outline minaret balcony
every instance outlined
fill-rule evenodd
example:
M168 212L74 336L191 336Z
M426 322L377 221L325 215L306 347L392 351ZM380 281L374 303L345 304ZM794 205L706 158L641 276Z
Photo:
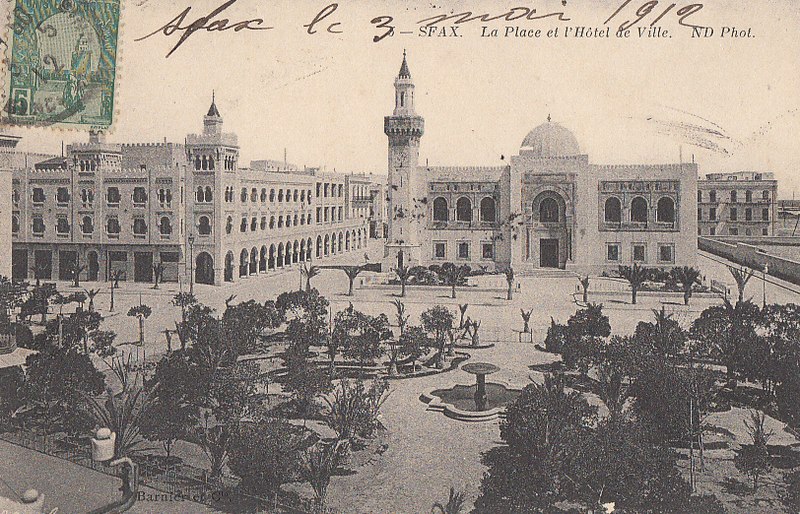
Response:
M407 135L412 135L421 136L424 132L424 119L419 116L386 116L384 119L384 131L386 134Z

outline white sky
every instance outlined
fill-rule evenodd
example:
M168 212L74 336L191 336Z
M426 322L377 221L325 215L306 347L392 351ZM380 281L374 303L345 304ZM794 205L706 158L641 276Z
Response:
M282 159L287 147L289 162L345 171L386 172L386 138L383 134L383 117L393 109L393 83L405 47L416 86L417 111L427 119L420 157L434 165L500 165L500 156L515 154L526 133L549 115L572 130L592 163L678 162L681 145L685 161L695 154L701 173L743 170L774 171L781 182L781 194L787 197L800 188L800 70L800 4L791 0L749 2L710 0L691 20L714 27L718 34L722 25L753 26L754 39L692 39L688 28L679 28L674 14L665 15L660 24L674 32L673 39L480 39L480 21L462 27L462 38L418 38L416 21L435 14L468 10L499 14L514 6L536 7L541 12L564 10L573 20L562 25L600 26L623 1L571 0L562 8L560 1L464 2L386 2L359 0L342 2L334 16L342 25L343 35L306 34L303 26L328 2L239 0L224 12L233 21L261 16L275 30L256 32L195 33L168 60L164 56L179 38L158 35L138 43L133 40L157 29L192 4L188 22L213 10L222 0L123 0L117 95L118 113L110 140L120 142L182 141L187 133L199 131L214 88L227 131L238 132L243 163L262 158ZM657 120L718 126L731 140L717 140L728 154L697 148L679 133L665 134ZM24 150L58 152L62 141L85 140L86 134L45 129L11 129L22 137ZM400 30L416 31L372 44L372 17L392 14ZM552 20L510 23L544 30L560 25ZM644 2L633 1L628 13Z

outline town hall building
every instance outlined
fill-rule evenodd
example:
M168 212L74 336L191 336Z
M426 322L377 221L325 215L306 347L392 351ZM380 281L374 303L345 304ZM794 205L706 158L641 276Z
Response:
M697 167L695 163L623 165L599 165L591 163L571 131L550 119L531 130L523 140L518 154L511 157L509 165L492 167L439 167L419 165L420 144L424 131L424 118L415 112L414 85L405 54L395 83L395 106L393 114L384 118L384 132L388 136L387 233L383 269L448 262L499 270L511 267L520 274L545 267L597 274L635 263L643 266L664 268L695 265L697 250L696 225Z

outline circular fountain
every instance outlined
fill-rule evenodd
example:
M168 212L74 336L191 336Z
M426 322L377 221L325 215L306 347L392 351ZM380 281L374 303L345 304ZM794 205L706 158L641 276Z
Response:
M498 418L504 414L506 405L514 401L521 391L510 387L506 384L495 382L486 383L486 376L500 371L499 367L493 364L484 362L463 364L462 370L476 377L474 385L457 384L447 389L439 388L433 388L426 391L421 395L421 399L428 404L428 409L442 412L448 417L463 421L486 421Z

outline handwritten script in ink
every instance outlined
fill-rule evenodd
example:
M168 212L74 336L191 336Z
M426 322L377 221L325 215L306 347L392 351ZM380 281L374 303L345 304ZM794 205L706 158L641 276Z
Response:
M518 6L490 11L437 12L413 22L400 22L391 14L364 15L363 23L368 23L374 28L373 43L379 43L387 38L403 36L442 37L463 37L462 29L477 27L484 35L494 27L513 23L517 26L546 21L564 25L572 21L567 0L561 0L561 10L538 10L534 7ZM639 25L643 27L655 27L663 23L676 22L680 26L697 31L706 28L695 19L704 8L704 4L698 3L658 1L626 0L608 10L605 20L596 20L603 25L603 31L620 35ZM178 37L177 41L167 54L167 58L174 54L187 40L197 33L268 31L276 27L267 24L263 17L242 18L233 20L224 13L239 0L227 0L209 13L199 15L190 5L157 29L135 40L142 41L157 36ZM311 12L306 23L299 27L306 35L320 37L329 34L338 35L346 33L348 26L339 16L340 4L330 3L321 9Z

